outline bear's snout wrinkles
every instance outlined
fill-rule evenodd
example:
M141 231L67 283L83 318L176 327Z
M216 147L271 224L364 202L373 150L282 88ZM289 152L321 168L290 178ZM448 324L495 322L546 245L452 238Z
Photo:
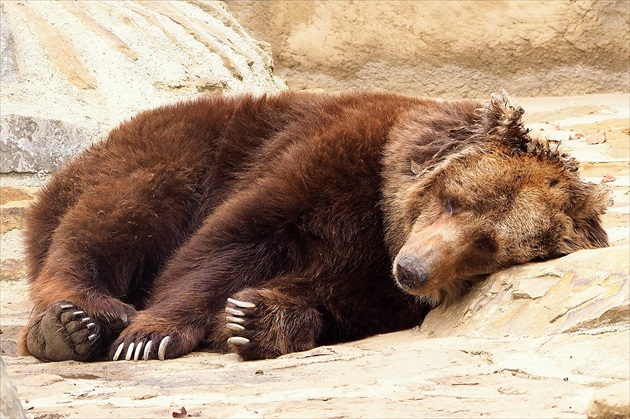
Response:
M427 284L429 276L429 271L427 265L419 258L408 254L404 254L399 259L396 265L395 271L396 279L403 288L412 290L415 289L419 289L423 287Z

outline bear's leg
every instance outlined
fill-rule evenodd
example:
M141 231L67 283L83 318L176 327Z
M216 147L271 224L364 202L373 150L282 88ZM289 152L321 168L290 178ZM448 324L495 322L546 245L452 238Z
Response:
M229 349L245 360L272 358L288 353L308 350L323 344L331 344L363 338L371 335L409 328L420 324L431 306L422 300L399 291L387 273L373 275L365 274L358 278L352 276L309 278L308 275L280 277L265 283L261 288L246 288L227 299L224 313L219 314L216 319L215 338L226 342Z
M192 206L182 196L190 193L190 187L181 188L175 176L172 182L165 176L154 175L148 171L137 171L134 175L108 183L102 183L83 193L79 201L66 212L54 233L48 254L39 274L31 283L31 296L35 306L33 317L21 335L20 344L21 353L29 353L41 359L65 359L88 360L98 359L102 348L107 347L136 312L135 306L143 304L158 269L165 263L168 256L191 228L188 220L194 217L189 213ZM74 322L63 308L72 305L71 312L82 312L84 321ZM81 324L94 324L92 333L76 333ZM51 356L47 348L54 348L55 357Z
M324 321L320 312L315 308L313 303L304 298L300 298L290 291L279 288L266 287L257 289L251 288L245 289L228 298L224 313L218 316L217 322L225 328L222 334L228 345L229 349L236 353L244 360L274 358L284 354L312 349L318 345L318 340L324 328Z
M108 355L111 360L125 359L125 354L134 353L134 359L166 359L182 356L207 343L216 349L227 350L226 337L217 339L216 319L221 313L222 319L221 330L225 330L225 303L227 298L246 288L257 288L284 272L288 272L295 263L294 258L301 253L301 238L290 215L298 211L284 199L286 192L280 193L271 188L266 188L257 183L255 188L239 192L220 206L205 220L203 225L180 247L163 272L156 278L151 295L143 311L139 312L111 346ZM283 198L270 199L275 194ZM136 350L140 356L135 357Z
M52 241L52 237L66 211L74 205L82 192L82 182L76 176L73 170L75 166L71 165L60 170L40 192L37 199L29 206L25 224L25 245L29 278L35 278L39 275L48 254Z

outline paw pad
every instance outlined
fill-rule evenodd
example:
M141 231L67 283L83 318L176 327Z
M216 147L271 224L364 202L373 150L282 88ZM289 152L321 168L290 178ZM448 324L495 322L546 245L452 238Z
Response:
M53 361L72 360L85 361L93 358L101 347L97 344L101 337L101 332L97 321L72 303L65 301L60 301L51 306L38 321L30 326L27 336L27 347L30 353L40 359Z

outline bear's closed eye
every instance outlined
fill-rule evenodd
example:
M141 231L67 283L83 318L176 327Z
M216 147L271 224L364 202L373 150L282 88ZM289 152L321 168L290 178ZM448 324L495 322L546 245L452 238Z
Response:
M456 199L452 197L449 197L444 200L444 206L446 213L447 213L452 216L457 215L460 211L461 213L461 202Z
M496 241L491 238L490 236L484 235L475 240L475 245L477 249L483 251L483 252L492 253L497 251L497 245Z

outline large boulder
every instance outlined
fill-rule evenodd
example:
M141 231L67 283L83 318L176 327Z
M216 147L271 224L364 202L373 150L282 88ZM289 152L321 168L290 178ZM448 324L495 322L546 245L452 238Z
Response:
M630 323L629 298L630 246L622 245L603 249L583 250L558 259L512 267L494 274L477 286L461 300L449 307L439 307L428 314L421 327L421 332L430 337L464 336L473 337L494 337L517 336L536 337L566 333L589 333L592 329L625 330Z
M221 2L211 1L179 2L100 1L96 2L3 2L0 11L1 26L0 41L2 60L0 67L2 106L0 140L3 156L0 173L50 172L56 169L79 150L100 138L112 127L140 110L202 94L275 92L285 88L283 82L272 75L273 65L267 45L255 41L246 33Z

